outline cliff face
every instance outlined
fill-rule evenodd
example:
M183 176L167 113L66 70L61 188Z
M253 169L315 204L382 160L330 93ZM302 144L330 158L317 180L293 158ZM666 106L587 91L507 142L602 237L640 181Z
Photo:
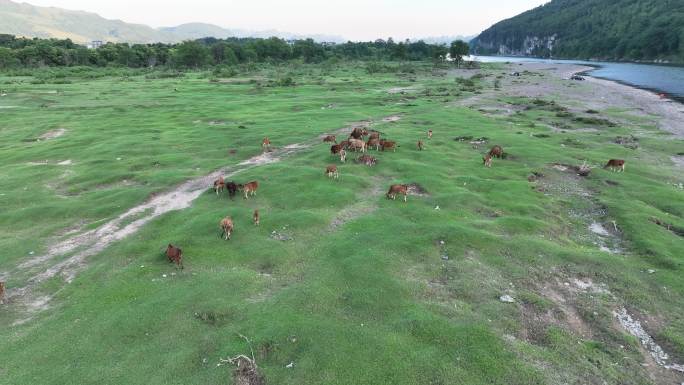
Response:
M497 43L489 41L483 41L479 42L479 48L482 53L493 54L505 56L528 56L551 57L553 56L554 47L557 42L557 35L543 37L533 36L525 36L521 43L514 38L504 39Z
M684 62L684 0L554 0L546 4L509 19L501 21L483 32L470 43L474 54L489 54L588 59Z

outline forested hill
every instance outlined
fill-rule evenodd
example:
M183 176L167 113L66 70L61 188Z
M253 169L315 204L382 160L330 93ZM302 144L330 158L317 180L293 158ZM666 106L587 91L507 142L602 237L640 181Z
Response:
M554 0L546 4L496 24L483 32L470 43L476 54L518 55L563 58L641 61L666 61L684 63L684 0Z

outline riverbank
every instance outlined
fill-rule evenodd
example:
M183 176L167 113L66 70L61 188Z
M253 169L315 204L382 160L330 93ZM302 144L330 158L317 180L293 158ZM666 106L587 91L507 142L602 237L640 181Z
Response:
M491 110L510 111L511 107L501 103L502 96L537 98L556 100L575 112L583 112L587 110L604 111L621 111L628 116L652 122L654 126L673 135L672 139L684 139L684 105L672 99L662 98L655 92L629 85L588 75L594 68L587 65L564 63L536 62L501 63L507 75L499 79L501 85L498 90L487 91L480 95L458 102L459 104L480 109ZM569 80L575 74L584 74L586 81ZM520 73L522 77L510 76L514 72ZM464 73L456 76L468 76Z
M645 89L615 81L592 76L591 74L586 74L585 77L590 84L595 85L597 90L608 90L612 95L617 96L619 105L631 107L649 115L652 115L660 118L659 127L665 131L672 133L677 139L684 139L684 104L679 100L674 98L662 97L656 91Z

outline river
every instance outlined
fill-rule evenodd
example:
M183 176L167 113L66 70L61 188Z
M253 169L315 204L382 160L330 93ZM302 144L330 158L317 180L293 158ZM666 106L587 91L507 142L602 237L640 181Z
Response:
M602 62L575 60L544 59L520 57L486 56L473 56L475 60L483 62L531 62L555 64L576 64L594 67L594 69L587 72L589 76L610 80L660 93L665 93L668 97L684 102L684 67L679 66L648 64L626 63Z

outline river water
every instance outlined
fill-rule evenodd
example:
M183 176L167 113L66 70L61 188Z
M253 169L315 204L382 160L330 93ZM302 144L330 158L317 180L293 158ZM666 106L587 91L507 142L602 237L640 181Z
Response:
M647 64L602 62L571 60L543 59L520 57L486 56L474 56L475 60L483 62L530 62L556 64L577 64L595 67L586 73L590 76L619 82L640 88L654 91L660 93L664 93L669 97L684 102L684 67L678 66Z

